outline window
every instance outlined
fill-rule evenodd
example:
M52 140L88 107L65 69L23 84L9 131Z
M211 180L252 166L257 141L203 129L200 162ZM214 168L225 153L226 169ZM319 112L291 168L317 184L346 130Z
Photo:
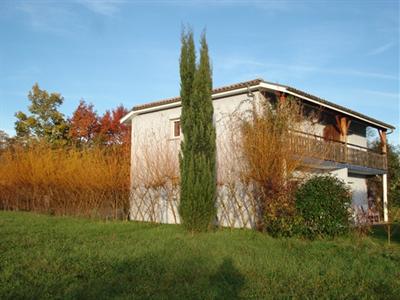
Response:
M180 130L181 132L180 125L180 120L176 120L178 121L174 121L174 137L179 137L180 135Z
M172 124L172 138L176 138L180 137L181 133L181 127L180 120L178 119L174 120L171 120Z

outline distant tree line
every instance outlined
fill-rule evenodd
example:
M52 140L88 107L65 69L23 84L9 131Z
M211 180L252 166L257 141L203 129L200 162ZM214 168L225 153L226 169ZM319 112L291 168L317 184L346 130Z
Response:
M8 144L17 143L26 145L36 141L43 141L55 146L73 145L78 147L96 145L129 145L130 141L130 127L120 123L120 119L129 111L121 105L111 110L107 110L103 115L99 115L94 108L93 104L81 100L78 106L69 118L59 111L60 107L63 103L64 99L60 93L52 93L40 88L36 82L29 92L28 97L30 104L28 107L28 113L20 111L15 114L16 119L15 126L16 136L12 139L4 132L0 132L0 148L5 148Z
M27 112L17 111L15 124L16 136L10 137L4 132L0 131L0 210L14 210L31 211L56 215L72 215L112 219L124 219L128 217L129 206L130 138L130 127L119 121L128 111L121 105L102 114L96 112L93 105L82 100L69 118L59 111L64 99L59 93L50 93L35 84L28 95L29 103Z

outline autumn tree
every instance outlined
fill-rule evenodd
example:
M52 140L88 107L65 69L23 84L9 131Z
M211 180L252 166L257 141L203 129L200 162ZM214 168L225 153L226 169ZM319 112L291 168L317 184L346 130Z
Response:
M100 119L99 140L103 143L107 145L120 145L124 144L129 145L130 143L130 127L124 124L120 123L121 118L128 113L127 109L121 105L111 111L107 110L104 114Z
M108 109L100 118L100 122L99 139L98 139L101 143L106 144L111 144L113 134L112 125L112 117L111 113Z
M130 127L120 123L120 119L129 112L127 109L121 105L112 110L108 110L101 116L99 117L92 104L88 104L83 101L81 101L70 120L70 136L72 140L79 144L92 144L115 145L130 145Z
M49 93L45 90L40 89L39 85L35 83L28 95L28 98L31 103L28 108L30 115L28 115L20 111L15 114L17 120L15 123L15 127L17 138L24 140L27 140L31 138L42 140L43 139L53 144L65 144L67 140L69 127L64 115L58 110L65 99L58 93Z
M129 111L122 105L120 105L112 111L112 114L113 126L112 126L114 134L114 143L119 144L125 144L130 145L130 139L131 127L127 125L120 122L120 121Z
M100 131L100 122L99 117L94 109L93 104L87 104L85 101L81 100L78 107L74 112L70 120L70 129L69 134L71 138L75 143L79 144L86 143L90 144L94 142L96 138Z

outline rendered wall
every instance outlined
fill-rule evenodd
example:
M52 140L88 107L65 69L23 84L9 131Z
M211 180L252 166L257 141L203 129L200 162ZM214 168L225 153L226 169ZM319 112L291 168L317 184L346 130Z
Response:
M173 138L172 121L180 117L181 108L177 107L135 116L132 120L131 185L131 205L130 216L132 220L166 223L180 223L178 210L179 196L178 178L179 174L179 164L180 138ZM216 128L217 142L217 200L218 212L217 221L221 226L236 227L255 227L258 210L257 203L253 196L252 188L243 186L235 176L232 167L236 165L238 158L230 147L230 141L235 134L235 128L232 124L232 116L238 112L242 113L251 108L251 99L246 93L214 100L214 120ZM347 168L345 174L341 171L343 179L350 184L354 192L353 200L354 204L363 206L367 205L366 194L366 180L355 175L347 174ZM349 141L362 145L367 143L362 133L355 137L349 136ZM322 135L323 124L315 124L312 133ZM254 95L255 102L263 96L257 91ZM310 129L309 125L304 127Z
M369 211L368 210L368 198L367 179L365 175L361 175L352 173L349 173L347 168L335 170L330 172L331 174L336 176L340 179L344 181L350 188L352 193L352 207L355 214Z
M180 149L180 138L173 138L171 123L180 116L181 107L148 113L136 116L132 120L131 185L131 202L130 219L135 220L168 223L180 223L178 209L179 187L176 180L179 173L178 157ZM257 210L250 188L244 188L236 179L231 176L230 168L236 158L233 152L229 148L229 140L232 134L231 120L236 111L247 111L250 107L249 97L245 94L214 100L214 118L217 140L217 179L218 183L217 194L217 202L218 210L217 221L221 226L238 227L254 227ZM256 93L255 97L259 97L260 93Z

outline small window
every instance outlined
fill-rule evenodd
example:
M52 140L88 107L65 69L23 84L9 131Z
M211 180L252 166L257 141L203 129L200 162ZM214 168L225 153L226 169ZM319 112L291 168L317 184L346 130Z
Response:
M179 118L178 120L172 120L172 137L175 138L180 137L181 133L181 126Z

